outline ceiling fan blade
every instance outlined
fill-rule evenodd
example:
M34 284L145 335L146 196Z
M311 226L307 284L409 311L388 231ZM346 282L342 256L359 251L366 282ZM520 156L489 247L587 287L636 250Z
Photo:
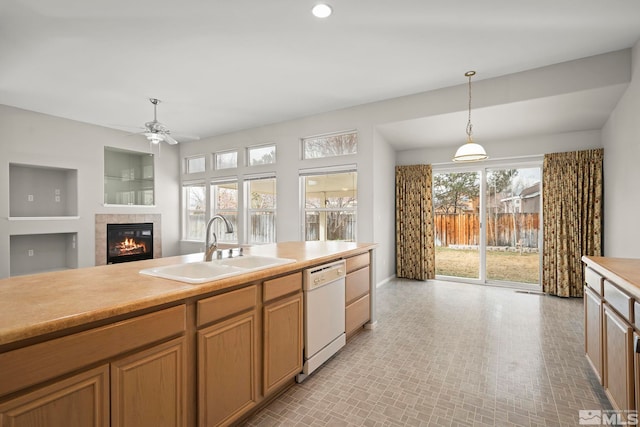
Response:
M196 141L200 140L200 137L196 135L192 135L172 132L173 135L181 141L183 142L188 141Z
M165 141L166 142L171 145L179 144L178 143L178 141L176 140L170 135L166 133L162 135Z

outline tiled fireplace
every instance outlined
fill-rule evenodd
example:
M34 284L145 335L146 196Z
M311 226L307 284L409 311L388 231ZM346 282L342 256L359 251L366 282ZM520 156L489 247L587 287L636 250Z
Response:
M130 225L148 225L147 229L152 229L151 236L146 236L146 232L138 232L141 242L134 243L127 241L122 243L126 245L130 245L152 244L152 249L146 250L147 253L151 253L153 258L158 258L162 256L161 231L161 214L96 214L95 219L95 265L104 265L110 262L115 262L113 256L113 250L108 250L108 237L107 224L117 224L122 226L111 228L125 230L123 236L126 238L126 234L131 232L126 230ZM121 260L131 260L144 258L134 256L120 259ZM136 248L130 246L126 248L135 252L141 252ZM113 238L113 230L111 234Z

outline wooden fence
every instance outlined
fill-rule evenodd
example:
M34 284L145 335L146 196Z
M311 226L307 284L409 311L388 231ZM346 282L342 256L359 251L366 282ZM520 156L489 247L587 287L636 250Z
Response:
M517 246L525 248L537 248L539 232L539 213L500 213L491 215L487 219L487 246ZM434 214L436 246L462 245L478 245L480 236L479 231L479 214L471 213L464 213L460 214Z

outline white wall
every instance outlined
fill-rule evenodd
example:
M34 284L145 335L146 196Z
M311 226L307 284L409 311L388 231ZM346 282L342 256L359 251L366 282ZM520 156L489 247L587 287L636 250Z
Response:
M179 251L179 160L177 148L164 145L160 155L156 157L155 169L156 207L103 207L104 146L108 146L148 153L149 146L144 138L105 128L0 105L0 237L0 278L9 276L9 234L78 233L78 267L86 267L95 265L95 213L124 213L131 214L160 213L162 217L163 256L177 255ZM16 163L78 170L78 219L47 221L9 221L9 163Z
M395 171L396 154L392 147L379 133L375 131L374 138L374 158L372 179L374 186L374 200L372 214L372 220L374 224L373 233L373 241L380 243L376 251L376 278L379 283L394 276L395 272Z
M640 40L632 50L632 80L603 129L604 157L604 254L611 257L640 258L640 228L637 221L640 210L640 168L639 164L640 156Z
M304 169L356 164L358 172L358 184L357 240L361 242L376 242L387 248L393 248L386 235L381 242L374 233L374 199L385 203L389 200L393 201L393 179L380 188L375 187L374 174L381 173L388 178L390 170L392 176L394 164L393 152L383 140L377 143L388 155L385 160L374 165L374 129L368 115L358 108L353 108L261 127L181 145L181 158L231 149L241 149L238 161L240 168L231 172L213 172L209 170L205 174L183 175L183 180L207 179L232 175L241 178L248 174L268 172L275 172L277 180L277 238L278 242L302 240L302 231L303 227L300 206L299 170ZM331 158L302 160L300 138L314 135L356 129L359 135L358 154ZM245 147L275 142L277 149L277 164L255 167L245 167L244 152ZM181 246L184 253L199 251L202 247L202 243L182 242ZM377 263L387 270L378 273L378 277L387 277L392 274L395 267L387 258L384 263ZM391 221L385 214L384 219Z
M267 143L276 143L278 162L272 167L265 166L255 170L276 172L278 183L277 241L301 240L298 171L304 168L332 165L336 163L356 163L358 168L358 241L378 243L376 278L381 281L395 274L395 164L438 163L450 162L453 148L426 149L395 152L390 141L386 141L377 128L381 125L428 116L459 111L459 101L467 89L465 84L412 95L241 131L179 146L181 158ZM476 107L485 107L628 83L629 50L623 50L496 78L476 82L475 87L481 101ZM493 158L529 156L553 152L568 151L601 147L600 130L533 136L506 141L481 142ZM300 137L350 129L357 129L359 133L359 152L356 156L308 161L300 160ZM201 250L202 245L182 241L181 248L184 253ZM192 177L183 176L183 180L194 178L207 179L217 176L212 171ZM241 167L234 173L240 177L252 172L252 168Z

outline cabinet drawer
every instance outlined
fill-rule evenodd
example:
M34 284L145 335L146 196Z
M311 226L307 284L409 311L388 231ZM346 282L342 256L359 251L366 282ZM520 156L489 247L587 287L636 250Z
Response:
M369 254L368 252L363 254L351 257L346 259L346 267L347 273L351 272L358 269L370 264Z
M346 305L351 304L355 300L369 293L369 286L370 280L369 271L369 267L366 267L348 274L346 275L345 296Z
M345 318L345 328L347 335L360 327L370 319L370 297L368 294L346 307Z
M288 294L302 290L302 272L298 272L293 274L270 280L265 281L263 285L263 301L266 302Z
M598 273L591 269L587 267L585 269L585 281L588 286L599 295L602 296L603 294L603 278Z
M197 325L200 326L219 320L234 314L240 313L256 306L257 302L257 286L253 285L244 288L218 295L198 301L197 306Z
M632 323L633 305L633 301L630 296L623 292L605 278L604 283L604 298L606 302L623 316L627 322Z
M186 328L186 309L184 304L153 313L136 317L112 324L0 354L0 396L47 380L123 353L163 339L183 333Z

